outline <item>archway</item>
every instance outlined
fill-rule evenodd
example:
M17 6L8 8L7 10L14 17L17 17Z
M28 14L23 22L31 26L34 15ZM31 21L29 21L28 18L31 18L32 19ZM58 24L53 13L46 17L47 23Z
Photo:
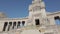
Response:
M16 25L16 22L13 22L13 26L12 29L14 29Z
M18 23L17 28L19 28L21 23L19 20Z
M9 22L8 29L9 32L11 25L12 27L12 22Z
M8 24L8 22L5 22L4 24L3 31L5 31Z
M60 23L60 17L59 16L56 16L55 18L54 16L55 22L58 26Z

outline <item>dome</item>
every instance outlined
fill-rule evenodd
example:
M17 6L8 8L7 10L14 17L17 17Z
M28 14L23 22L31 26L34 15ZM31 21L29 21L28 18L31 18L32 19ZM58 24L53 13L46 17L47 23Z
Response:
M0 12L0 18L5 18L8 17L4 14L6 13Z

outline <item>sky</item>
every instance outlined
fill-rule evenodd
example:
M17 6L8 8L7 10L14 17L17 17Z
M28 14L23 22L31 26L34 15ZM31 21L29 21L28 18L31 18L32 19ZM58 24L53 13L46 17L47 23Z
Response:
M33 0L0 0L0 12L4 12L7 16L7 17L14 18L20 18L28 16L29 13L28 8L32 1ZM51 12L59 11L60 9L60 0L42 0L45 2L46 10L46 11Z

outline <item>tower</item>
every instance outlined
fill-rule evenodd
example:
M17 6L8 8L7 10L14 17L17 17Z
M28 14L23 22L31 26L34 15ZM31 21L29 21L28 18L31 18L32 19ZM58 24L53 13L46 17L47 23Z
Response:
M45 5L43 1L44 0L33 0L31 5L29 5L29 16L33 23L35 23L37 19L37 22L38 20L40 24L45 24L47 22L46 19L46 14L45 9ZM35 21L34 22L34 20L35 20Z

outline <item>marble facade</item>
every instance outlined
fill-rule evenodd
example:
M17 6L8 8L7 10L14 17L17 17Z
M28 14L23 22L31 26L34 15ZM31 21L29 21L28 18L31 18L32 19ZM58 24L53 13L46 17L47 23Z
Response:
M34 34L35 33L36 34L60 34L60 26L59 28L60 25L56 25L55 21L56 19L60 19L60 11L54 12L50 13L52 12L46 12L45 8L45 4L43 0L34 0L31 2L33 3L29 5L29 10L28 8L29 12L29 16L22 18L10 18L6 17L4 13L0 13L0 18L1 16L0 21L0 34L28 34L30 31L30 34ZM34 32L34 33L33 33L33 32Z

